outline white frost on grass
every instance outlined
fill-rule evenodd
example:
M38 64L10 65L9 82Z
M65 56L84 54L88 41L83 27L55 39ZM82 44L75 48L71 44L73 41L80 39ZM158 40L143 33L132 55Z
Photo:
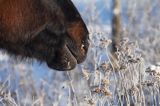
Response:
M0 61L6 61L10 58L9 57L6 53L0 52Z

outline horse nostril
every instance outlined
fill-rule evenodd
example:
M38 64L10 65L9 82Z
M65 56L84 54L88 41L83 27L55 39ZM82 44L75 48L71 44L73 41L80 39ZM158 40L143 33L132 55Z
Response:
M85 45L83 43L81 46L81 49L84 49Z
M86 44L82 44L81 46L81 50L85 51L83 52L86 53L88 49L88 45Z
M86 51L84 52L87 52L89 45L90 40L88 39L84 39L86 40L82 40L81 50L82 49Z

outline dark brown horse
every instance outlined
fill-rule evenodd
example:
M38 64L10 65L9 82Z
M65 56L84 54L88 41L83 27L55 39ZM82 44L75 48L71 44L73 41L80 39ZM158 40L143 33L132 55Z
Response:
M89 44L88 39L89 41L88 31L85 24L82 19L79 13L71 1L72 0L0 0L0 48L7 51L9 53L14 55L18 57L31 58L35 58L41 61L45 61L49 67L58 70L70 70L75 67L77 63L83 62L86 57L87 52Z

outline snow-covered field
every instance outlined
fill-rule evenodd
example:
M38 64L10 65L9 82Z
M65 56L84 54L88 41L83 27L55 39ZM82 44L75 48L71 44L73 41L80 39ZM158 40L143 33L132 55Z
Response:
M122 11L121 15L123 34L127 35L129 39L127 38L122 41L117 55L119 58L118 62L121 66L119 70L115 70L112 66L113 62L109 49L111 34L112 6L112 0L72 0L80 12L90 32L91 44L87 59L83 64L79 65L73 70L69 72L59 72L49 69L45 63L40 63L36 61L30 62L24 62L16 61L3 52L0 53L0 106L93 106L122 106L159 106L160 104L160 43L159 45L160 39L160 12L159 14L160 6L160 0L122 0Z

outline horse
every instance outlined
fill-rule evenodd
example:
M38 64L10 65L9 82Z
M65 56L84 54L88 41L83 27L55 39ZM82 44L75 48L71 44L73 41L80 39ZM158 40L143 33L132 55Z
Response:
M86 59L87 53L89 46L89 33L87 28L80 14L75 6L71 0L0 0L0 49L5 51L11 55L13 55L18 58L19 57L33 59L35 59L39 61L46 62L49 68L54 69L60 71L66 71L74 69L76 65L82 63Z

